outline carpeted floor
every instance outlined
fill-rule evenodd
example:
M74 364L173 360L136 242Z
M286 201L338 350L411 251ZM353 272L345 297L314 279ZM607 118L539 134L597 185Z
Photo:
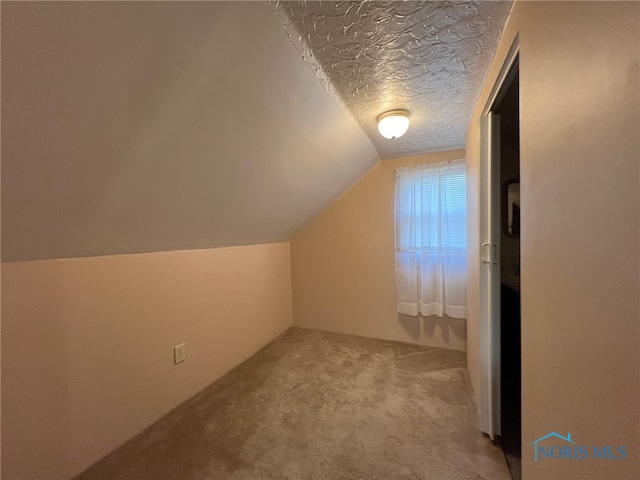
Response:
M80 475L77 479L169 479L173 480L194 479L301 480L484 479L497 480L510 478L502 452L478 431L476 410L465 366L465 353L293 328L245 362Z

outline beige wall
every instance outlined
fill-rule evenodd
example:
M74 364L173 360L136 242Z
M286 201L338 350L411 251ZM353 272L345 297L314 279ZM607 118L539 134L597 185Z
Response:
M2 264L2 479L29 478L70 478L260 349L291 325L291 295L289 243L192 251L182 251ZM173 366L173 346L186 341L187 361Z
M465 152L458 150L381 161L331 206L293 237L291 242L292 260L294 325L363 336L451 348L465 350L465 320L449 319L406 317L399 318L396 307L394 225L394 205L395 167L463 158Z
M478 118L506 54L517 32L520 36L522 259L522 324L523 472L525 479L567 478L640 478L639 359L639 174L640 152L637 134L640 130L638 66L639 50L640 4L615 2L517 2L471 121L467 139L470 221L469 236L470 260L468 351L469 370L477 393L479 385L478 272ZM552 431L571 434L580 445L627 445L627 460L577 460L533 461L533 447L527 443Z

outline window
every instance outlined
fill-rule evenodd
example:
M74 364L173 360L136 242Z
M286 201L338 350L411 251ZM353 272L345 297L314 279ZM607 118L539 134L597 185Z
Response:
M465 159L396 169L395 215L396 233L396 278L399 313L412 316L447 315L454 318L466 318L466 178Z

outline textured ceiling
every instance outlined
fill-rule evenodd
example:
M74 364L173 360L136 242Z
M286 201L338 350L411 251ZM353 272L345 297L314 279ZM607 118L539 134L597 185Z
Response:
M508 1L371 1L321 2L271 0L271 5L299 52L340 107L347 110L359 123L383 158L459 147L463 146L468 122L512 3ZM411 127L400 139L388 140L378 135L376 119L382 112L400 108L410 110Z

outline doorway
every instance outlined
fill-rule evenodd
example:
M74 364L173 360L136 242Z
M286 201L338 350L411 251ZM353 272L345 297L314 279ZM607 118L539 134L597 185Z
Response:
M500 237L499 262L500 288L500 422L500 441L513 479L521 479L521 371L520 256L520 214L521 210L520 191L519 78L516 62L508 83L503 85L504 95L500 96L493 111L499 116L500 140L499 183L500 195L499 208Z
M521 213L520 190L520 131L518 39L516 38L480 119L481 151L480 174L480 222L481 252L480 287L481 303L480 334L481 374L480 415L481 429L502 446L512 478L521 479L521 391L520 278L520 223Z

